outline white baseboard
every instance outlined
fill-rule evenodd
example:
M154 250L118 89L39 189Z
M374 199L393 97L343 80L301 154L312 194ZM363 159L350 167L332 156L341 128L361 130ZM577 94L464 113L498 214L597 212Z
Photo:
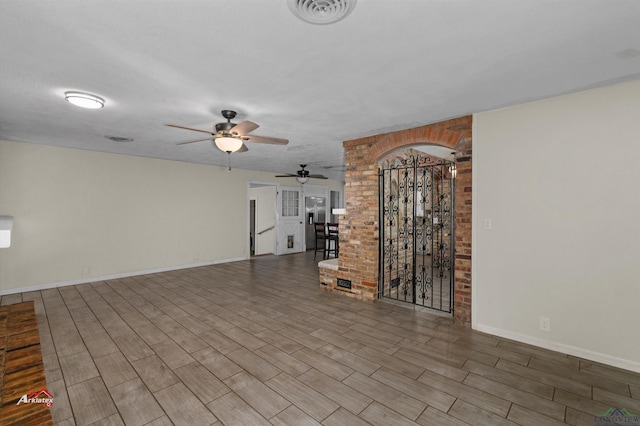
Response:
M524 343L555 351L597 362L619 368L640 373L640 362L620 358L592 351L586 349L538 338L493 327L481 324L477 324L476 328L478 331Z
M8 289L0 289L0 296L19 293L43 290L73 285L83 284L95 282L123 278L142 275L178 270L210 265L233 262L248 259L248 257L240 257L238 258L223 259L209 262L201 262L187 265L167 267L129 272L104 276L90 277L86 277L74 280L62 281Z

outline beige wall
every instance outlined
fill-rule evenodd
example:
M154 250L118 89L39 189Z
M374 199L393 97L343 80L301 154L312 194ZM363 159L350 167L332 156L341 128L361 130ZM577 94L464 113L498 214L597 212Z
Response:
M473 328L640 372L640 340L638 331L640 306L640 176L640 140L638 126L640 115L640 80L474 115L473 254ZM551 332L539 330L539 317L551 319ZM491 229L486 229L487 221L491 221Z
M248 181L275 181L273 174L211 166L5 141L0 141L0 213L15 217L11 248L0 250L0 294L57 285L91 281L96 279L248 258ZM329 185L340 187L341 183L329 180Z

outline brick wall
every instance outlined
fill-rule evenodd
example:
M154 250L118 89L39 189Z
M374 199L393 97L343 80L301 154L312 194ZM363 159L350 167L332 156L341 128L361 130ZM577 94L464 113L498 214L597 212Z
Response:
M345 207L347 214L340 217L340 249L338 277L352 280L352 291L358 298L366 300L374 300L377 292L378 260L378 165L371 156L368 144L354 146L345 150L346 159L345 186Z
M457 323L470 325L471 317L471 135L472 116L466 116L412 129L363 138L344 142L346 166L345 182L345 201L346 215L340 216L340 253L338 264L337 278L350 279L352 283L351 295L364 300L374 300L377 294L378 272L378 234L379 228L378 195L378 163L395 150L408 148L413 145L431 144L449 147L456 151L457 178L456 187L456 240L454 317Z
M472 152L471 131L464 132L463 139L456 145L456 195L455 250L456 254L455 259L454 308L454 315L457 323L470 326L471 322L471 251L472 201L471 197L472 181Z

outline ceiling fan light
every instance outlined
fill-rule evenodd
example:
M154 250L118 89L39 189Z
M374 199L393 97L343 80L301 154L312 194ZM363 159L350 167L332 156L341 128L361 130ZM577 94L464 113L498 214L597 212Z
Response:
M70 92L65 92L65 100L76 106L89 109L99 109L105 106L105 100L95 95L90 94L82 92L68 91Z
M238 151L242 146L244 142L240 139L229 137L219 137L214 140L216 146L221 150L225 152L230 153Z
M304 184L309 181L309 177L304 176L304 177L299 176L295 178L299 183Z

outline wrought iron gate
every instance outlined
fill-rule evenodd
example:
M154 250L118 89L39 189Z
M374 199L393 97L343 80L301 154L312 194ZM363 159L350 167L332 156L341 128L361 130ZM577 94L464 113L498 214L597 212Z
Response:
M455 164L447 161L430 157L417 155L402 160L396 159L382 167L379 172L380 216L379 296L451 313L453 308L454 258Z

